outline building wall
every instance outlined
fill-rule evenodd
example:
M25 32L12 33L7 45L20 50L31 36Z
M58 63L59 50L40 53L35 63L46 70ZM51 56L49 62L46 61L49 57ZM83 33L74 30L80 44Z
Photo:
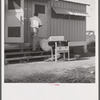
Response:
M25 6L25 9L24 9L24 16L25 16L25 20L24 20L24 30L25 30L25 33L24 33L25 36L24 39L25 41L24 41L25 43L29 43L31 39L31 35L30 35L30 20L29 19L30 19L30 17L32 17L34 13L34 11L33 11L33 7L32 7L33 3L40 3L40 4L44 4L44 5L47 4L47 2L43 0L43 1L40 0L25 0L25 3L24 6ZM41 34L39 30L38 37L40 41L40 39L42 39L42 38L47 38L47 31L49 30L47 29L47 25L45 24L46 26L45 26L45 29L46 31L45 31L46 33L44 33L42 32ZM42 22L44 26L44 23L43 22L49 23L48 22L46 22L46 20ZM47 10L45 10L45 14L47 15ZM47 7L46 5L45 7ZM43 26L41 28L43 28ZM43 1L44 1L44 2Z
M30 26L29 19L32 15L32 0L25 0L24 5L24 17L25 15L24 24L24 37L25 35L24 40L25 44L26 43L30 42L30 31L29 24Z
M85 41L86 39L85 40L86 25L86 21L80 20L74 20L55 18L51 18L51 28L50 26L51 30L51 34L49 35L64 35L64 36L66 40L75 41ZM81 4L72 3L68 2L62 2L60 1L56 2L53 0L51 2L51 6L55 7L59 7L63 8L72 9L83 11L86 11L86 6Z
M86 5L73 3L69 2L60 2L62 1L55 2L55 0L48 0L47 5L47 38L49 38L49 36L61 35L62 36L63 34L66 40L75 41L84 41L86 40L85 36L86 28L86 21L80 20L73 20L65 19L55 18L51 18L51 8L52 6L64 8L70 9L74 9L82 11L86 11ZM33 0L25 0L24 17L25 15L24 26L24 31L25 29L24 33L25 31L24 35L25 35L24 39L25 41L23 42L28 43L30 42L30 33L29 26L30 22L29 24L29 19L32 15L32 4Z

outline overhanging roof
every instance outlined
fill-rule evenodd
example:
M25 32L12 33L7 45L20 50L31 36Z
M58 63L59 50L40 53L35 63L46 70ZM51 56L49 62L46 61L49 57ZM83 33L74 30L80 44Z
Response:
M62 14L71 15L82 16L86 16L89 15L85 12L81 11L76 10L78 11L74 10L68 9L56 7L52 7L56 14Z
M90 5L90 0L60 0L62 1L66 1L70 2L83 4Z
M68 1L67 2L77 3L81 4L90 5L90 0L57 0L60 1L66 1L64 2ZM32 0L34 1L45 2L50 1L52 0Z

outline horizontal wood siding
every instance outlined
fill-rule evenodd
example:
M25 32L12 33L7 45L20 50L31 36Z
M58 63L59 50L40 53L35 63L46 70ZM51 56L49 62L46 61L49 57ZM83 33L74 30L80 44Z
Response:
M58 35L60 36L64 35L64 36L66 40L75 41L85 41L85 37L86 25L86 21L84 20L85 21L79 20L64 19L56 18L51 18L51 35L56 36L54 35ZM78 4L66 2L62 2L60 1L56 2L53 0L51 0L51 6L59 7L64 8L73 9L82 11L86 11L86 6L82 4Z

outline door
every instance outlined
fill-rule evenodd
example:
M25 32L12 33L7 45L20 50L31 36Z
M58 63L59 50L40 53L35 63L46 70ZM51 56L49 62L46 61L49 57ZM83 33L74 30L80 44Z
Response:
M33 6L32 11L33 13L32 14L34 17L34 13L37 12L38 13L38 17L39 17L42 23L42 27L40 27L38 35L39 38L46 38L47 36L47 3L41 2L33 2L32 8Z
M5 42L8 43L23 43L24 41L24 0L6 0L6 27L5 38Z

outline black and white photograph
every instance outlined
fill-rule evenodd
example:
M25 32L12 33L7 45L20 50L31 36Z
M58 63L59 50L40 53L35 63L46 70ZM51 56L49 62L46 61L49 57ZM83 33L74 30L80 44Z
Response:
M95 13L96 13L96 0L4 0L4 56L4 83L59 83L66 83L95 83L96 81L96 73L97 75L96 66L96 35L98 34L96 31L97 26L96 25L96 21L97 17Z

